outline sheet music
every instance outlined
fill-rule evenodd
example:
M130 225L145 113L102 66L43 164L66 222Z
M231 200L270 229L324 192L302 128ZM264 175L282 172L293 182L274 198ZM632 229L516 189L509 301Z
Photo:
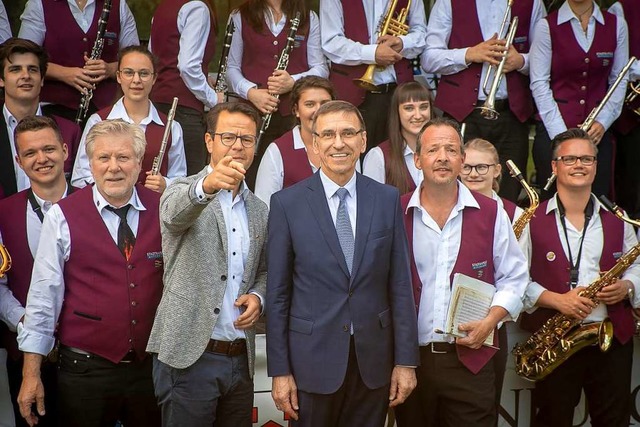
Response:
M487 283L459 273L455 273L453 281L452 294L447 316L445 328L446 333L458 337L464 337L468 334L457 329L460 324L483 319L488 315L496 288L492 285ZM483 344L489 346L493 346L494 334L493 330L486 339Z

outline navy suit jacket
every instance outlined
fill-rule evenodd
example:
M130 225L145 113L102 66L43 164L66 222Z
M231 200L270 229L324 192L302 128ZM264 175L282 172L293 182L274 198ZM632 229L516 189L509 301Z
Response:
M311 177L272 195L268 229L267 324L267 362L270 377L293 374L299 389L311 393L332 394L342 385L347 368L350 343L350 325L353 325L355 347L360 374L366 386L373 389L388 385L394 365L417 366L419 362L416 316L412 293L407 242L397 189L377 182L358 173L356 182L357 212L355 246L352 273L350 277L331 215L320 176L318 172Z

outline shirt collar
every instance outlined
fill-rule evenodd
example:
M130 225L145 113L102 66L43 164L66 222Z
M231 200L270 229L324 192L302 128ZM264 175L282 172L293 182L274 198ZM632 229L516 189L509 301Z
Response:
M134 122L128 114L124 105L124 96L115 103L107 117L108 120L117 119L122 119L128 123L133 124ZM159 115L156 108L151 101L148 101L150 105L149 114L139 123L142 125L146 125L153 122L161 126L165 126Z
M300 127L301 126L297 125L292 129L293 139L293 143L294 149L298 150L299 149L306 149L304 142L301 135Z
M18 123L18 121L8 109L5 102L5 104L3 104L3 113L5 120L5 121L10 128L14 130ZM36 116L43 116L40 104L38 104L38 107L36 112Z
M37 203L41 208L45 214L48 210L53 204L52 202L45 200L41 198L32 190L33 195ZM65 188L65 190L62 196L62 199L66 197L68 193L68 183Z
M102 210L108 206L111 206L115 208L115 206L110 205L98 190L95 183L92 187L94 205L95 205L99 213L102 213ZM145 211L146 209L139 198L137 192L136 188L134 186L133 192L128 202L133 208L139 211Z
M562 24L571 20L574 19L578 22L578 19L569 6L568 2L564 2L558 11L557 22L558 24ZM593 3L593 9L592 16L595 20L601 24L604 24L604 18L602 13L597 4Z
M403 156L406 157L410 156L413 157L414 153L414 152L409 145L405 143L404 146L403 152Z
M320 170L320 176L325 193L327 199L331 199L335 194L337 190L341 187L324 174L321 168ZM357 174L354 170L353 175L350 179L342 188L345 188L348 192L349 196L354 197L356 193L356 176Z
M549 199L546 210L545 214L549 214L555 210L558 210L557 197L557 193L550 199ZM594 205L594 213L597 212L599 213L601 209L604 209L603 205L600 202L595 195L591 194L591 198L593 201Z
M469 189L458 181L457 183L458 191L458 196L457 201L453 209L457 211L463 210L464 208L469 207L480 208L479 204ZM423 185L419 185L413 193L411 197L405 213L408 213L410 208L417 208L422 209L420 201L420 192Z

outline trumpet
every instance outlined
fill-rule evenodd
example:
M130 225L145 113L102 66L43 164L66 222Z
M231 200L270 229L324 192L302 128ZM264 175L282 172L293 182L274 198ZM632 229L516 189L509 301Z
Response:
M393 0L387 12L383 17L379 26L380 29L377 33L377 39L384 35L390 35L395 36L406 35L409 31L409 27L406 22L411 4L411 0L408 1L406 7L400 10L395 19L394 16L393 18L398 0ZM368 91L375 91L379 88L373 82L373 76L378 64L370 64L363 75L359 78L354 80L354 84Z
M178 98L174 96L172 104L167 116L167 120L165 124L165 128L158 155L154 157L151 170L151 175L157 175L159 174L162 163L166 149L170 132L176 111L178 103Z
M633 64L636 60L635 56L631 56L626 64L617 76L615 81L609 88L602 100L596 107L594 107L583 123L578 127L587 133L591 127L595 122L597 117L611 97L618 86L626 75ZM544 191L549 191L556 179L556 175L552 173L544 187Z
M625 106L635 113L636 115L640 115L640 106L637 101L640 100L638 97L640 94L640 80L638 81L629 83L629 90L627 95L625 99Z
M5 246L1 243L0 244L0 278L4 277L7 271L11 269L12 263L12 261L10 255Z

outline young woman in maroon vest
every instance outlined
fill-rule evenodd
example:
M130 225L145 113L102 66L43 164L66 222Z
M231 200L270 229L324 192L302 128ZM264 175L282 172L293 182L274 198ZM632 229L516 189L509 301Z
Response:
M91 116L87 122L82 138L80 152L75 162L72 180L73 185L80 187L93 182L90 169L88 156L84 148L87 135L94 125L104 120L120 119L137 124L144 130L147 142L142 167L138 181L149 189L162 193L175 177L185 177L187 173L182 129L178 121L173 121L161 167L158 175L150 175L154 159L159 153L167 119L166 115L158 111L149 99L149 94L156 80L155 57L143 46L130 46L119 53L117 77L124 95L115 105L101 110Z
M627 28L623 20L608 12L601 10L593 0L566 0L561 7L537 23L530 54L531 64L530 68L531 88L541 121L537 123L533 151L537 181L540 186L544 185L551 173L551 139L570 128L579 127L593 109L600 103L609 87L628 60L628 37ZM626 86L626 78L613 94L589 130L590 135L598 145L598 170L593 187L594 194L610 194L612 168L613 145L608 129L621 112ZM541 198L550 198L553 192L545 192Z
M296 80L304 76L313 75L326 78L329 72L320 45L320 30L318 16L306 6L306 2L302 0L246 0L232 16L236 31L234 35L228 60L227 79L232 89L240 98L250 101L263 115L272 114L269 128L262 138L256 153L256 160L246 176L249 187L253 188L258 166L268 144L292 128L294 123L289 94ZM295 38L295 43L286 70L276 70L281 52L285 48L292 19L300 12L300 21ZM279 102L273 95L279 95Z
M315 113L322 104L335 99L335 93L332 84L326 79L314 76L307 76L298 80L294 85L291 94L292 112L298 123L294 128L283 135L268 146L263 157L257 172L255 194L268 204L272 194L312 175L320 167L319 159L312 146L314 137L312 132L313 118Z
M388 123L389 129L389 139L370 150L365 157L363 165L363 174L380 182L397 187L402 195L415 190L421 179L421 172L415 167L414 156L416 148L417 136L425 123L433 117L432 102L432 96L430 90L418 82L406 82L397 87L391 100Z

